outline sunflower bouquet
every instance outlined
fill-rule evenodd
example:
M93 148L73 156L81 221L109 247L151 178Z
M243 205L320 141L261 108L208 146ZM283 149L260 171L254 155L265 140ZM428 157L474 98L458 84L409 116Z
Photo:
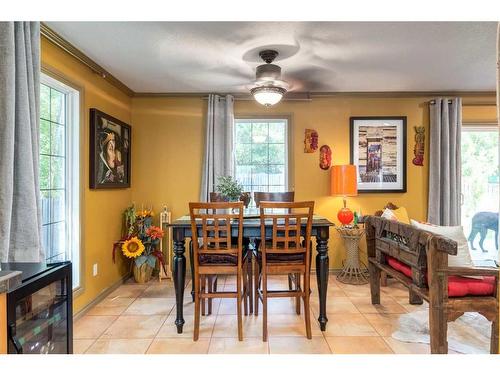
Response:
M163 230L159 227L152 225L153 213L152 209L149 209L136 211L133 205L124 210L124 235L122 239L116 243L113 249L113 260L114 260L116 248L120 248L123 255L128 258L133 260L132 264L134 273L137 279L136 273L140 270L145 270L150 276L158 260L163 268L165 265L163 255L159 248L159 244L164 235Z

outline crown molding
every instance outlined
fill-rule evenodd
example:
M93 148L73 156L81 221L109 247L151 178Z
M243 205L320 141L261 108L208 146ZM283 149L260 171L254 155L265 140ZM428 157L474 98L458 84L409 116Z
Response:
M429 99L437 97L467 97L467 102L462 104L465 106L496 106L496 92L492 91L411 91L403 92L399 91L389 91L385 92L287 92L281 101L311 101L315 98L328 98L341 97L364 98L398 99L399 98L422 98ZM214 94L209 92L191 93L186 92L170 93L158 93L138 92L133 95L134 98L198 98L207 99L209 94ZM244 93L216 93L222 96L229 95L233 95L235 100L239 100L243 101L250 100L254 100L252 95ZM492 100L484 100L485 97L492 97Z
M73 45L45 24L46 23L41 22L40 27L40 32L42 36L82 63L105 80L120 90L130 97L134 96L134 92L131 89L105 69L94 61Z

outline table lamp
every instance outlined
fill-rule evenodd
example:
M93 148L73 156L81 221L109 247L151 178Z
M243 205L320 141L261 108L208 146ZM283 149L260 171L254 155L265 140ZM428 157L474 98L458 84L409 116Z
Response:
M345 226L352 222L354 216L352 211L346 207L346 197L351 196L357 196L357 170L355 165L334 165L331 169L331 196L343 196L343 206L337 215L338 220Z

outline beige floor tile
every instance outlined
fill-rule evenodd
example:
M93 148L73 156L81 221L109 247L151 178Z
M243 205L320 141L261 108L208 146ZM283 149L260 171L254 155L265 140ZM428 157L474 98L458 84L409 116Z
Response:
M296 314L296 298L268 298L268 314ZM302 298L300 301L301 312L302 314L304 310L304 306ZM259 311L262 311L262 303L259 306Z
M114 339L119 338L154 338L162 325L166 319L166 315L136 315L132 316L121 316L103 333L102 338Z
M222 338L227 337L238 337L237 320L237 315L219 315L216 320L213 331L212 337ZM242 317L243 323L243 338L252 337L262 337L262 321L261 316L257 317L253 315Z
M116 316L83 316L75 322L74 327L74 339L94 339L99 337L117 318Z
M261 338L257 338L245 337L243 341L240 341L236 338L212 338L210 343L209 350L208 354L269 354L269 348L267 342L263 342Z
M350 298L346 297L332 297L327 299L326 310L327 314L334 314L355 313L359 313L359 311L356 307L352 302ZM318 298L311 298L311 306L313 310L316 317L319 315L319 302Z
M349 297L355 297L370 298L371 292L370 293L370 288L368 284L359 285L341 284L342 285L338 288L341 290Z
M423 300L423 304L419 305L413 305L409 303L409 301L408 296L394 296L390 298L392 298L401 305L409 312L419 311L428 309L428 303L424 301ZM381 303L383 299L383 295L381 301Z
M383 337L384 341L387 343L394 353L399 354L430 354L430 347L428 344L416 343L408 343L397 340L390 337Z
M347 297L346 293L343 290L338 284L339 283L329 282L328 286L327 287L327 296L328 298L333 297ZM316 280L312 278L311 281L311 289L312 293L311 298L318 298L317 285Z
M201 338L196 342L192 340L192 338L158 338L154 339L147 352L147 354L207 354L210 342L210 339L206 338Z
M222 299L221 299L219 308L216 310L219 315L236 315L237 313L237 302L236 298L224 298ZM241 304L242 314L243 312L243 300Z
M156 337L159 338L193 338L194 315L189 315L184 317L185 323L183 327L183 334L177 334L177 328L175 324L176 316L175 311L171 313L160 329ZM202 316L200 320L200 330L199 337L211 338L216 319L216 315L213 315L207 316Z
M384 287L385 286L381 286L381 295L388 295L392 297L398 296L401 297L408 297L409 293L408 289L400 283L393 280L388 280L388 285Z
M81 354L85 353L88 348L95 342L95 339L74 339L73 342L73 353L76 354Z
M139 297L142 292L149 286L146 284L124 284L119 287L108 296L110 298L118 297L127 298L135 298Z
M99 339L85 352L88 354L144 354L149 347L153 339Z
M164 281L164 282L148 286L142 293L140 296L142 298L175 298L175 290L173 282L169 281Z
M350 298L352 302L360 312L365 314L372 313L402 314L408 312L405 308L390 297L386 296L385 298L381 298L381 305L372 305L370 298L364 297L356 297Z
M364 316L381 336L390 336L397 330L399 319L402 314L365 314Z
M176 303L174 298L137 298L125 311L123 314L126 315L169 315Z
M236 285L236 275L228 275L225 280L225 284L223 285Z
M306 337L305 320L304 315L286 314L270 314L268 317L268 330L269 336L299 336ZM311 314L311 330L313 336L322 336L322 333L320 329L319 324L313 314Z
M361 313L351 313L347 314L332 314L328 315L328 322L324 336L378 336L377 332L367 319Z
M381 337L356 337L353 336L349 337L325 337L333 354L389 354L393 353L391 349Z
M319 337L314 337L310 340L305 337L269 337L269 346L270 354L331 354L330 349L324 337L318 336Z
M98 304L88 311L86 315L121 315L127 308L136 298L124 297L125 298L119 297L113 297L111 298L107 298Z

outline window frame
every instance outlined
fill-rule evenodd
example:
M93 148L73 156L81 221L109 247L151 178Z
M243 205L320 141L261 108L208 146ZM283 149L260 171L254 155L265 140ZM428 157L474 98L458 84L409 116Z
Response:
M72 262L73 274L73 288L74 296L80 295L83 291L84 280L83 247L83 220L83 191L81 182L83 181L82 155L84 138L81 124L83 105L83 89L71 83L61 75L43 67L40 77L40 83L50 87L64 94L66 98L65 109L65 156L66 160L65 167L65 188L67 192L65 202L66 206L65 215L67 234L67 239L70 249L68 254Z
M293 165L294 161L293 156L294 153L291 150L293 143L293 120L291 114L234 114L233 136L232 169L233 176L236 176L236 157L235 153L236 127L236 122L239 120L246 120L254 122L260 121L265 122L280 120L286 120L285 133L285 187L286 191L294 191L294 182Z

